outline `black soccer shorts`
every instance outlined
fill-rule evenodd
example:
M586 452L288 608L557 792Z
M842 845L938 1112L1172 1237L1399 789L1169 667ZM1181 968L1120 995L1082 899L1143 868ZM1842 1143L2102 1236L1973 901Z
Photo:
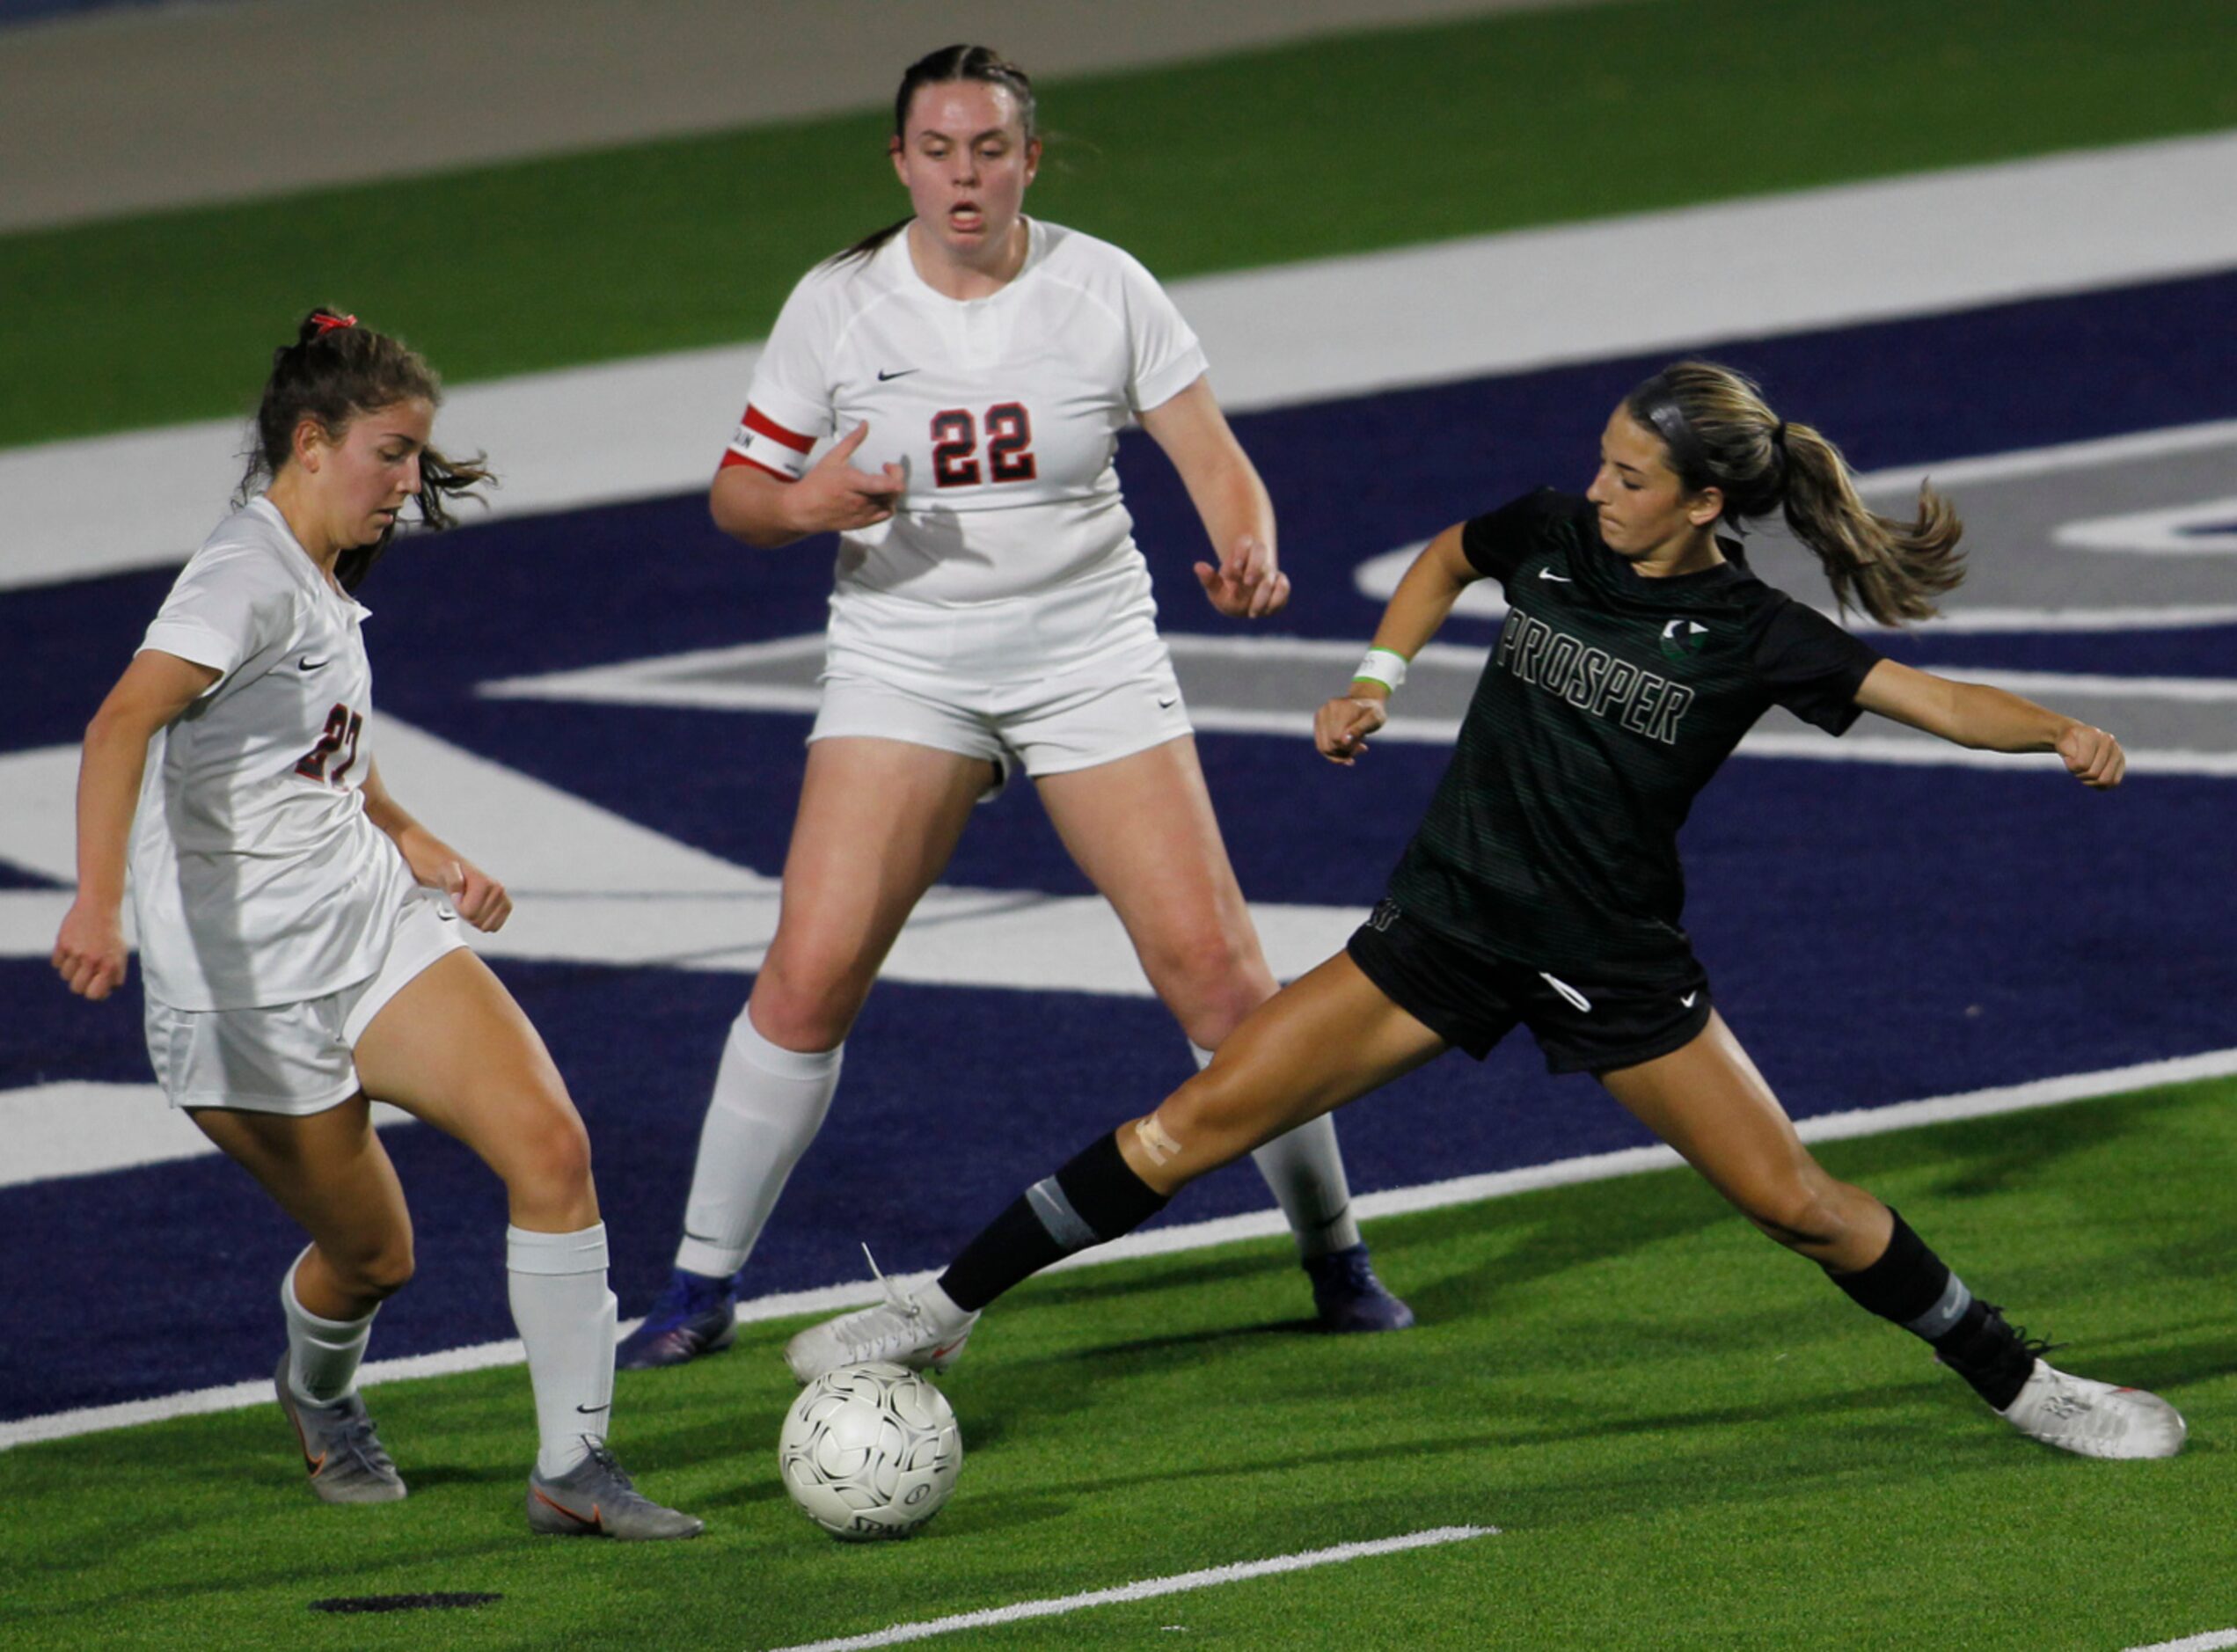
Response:
M1530 1027L1553 1073L1602 1073L1641 1064L1681 1049L1706 1027L1713 1005L1706 973L1688 951L1666 969L1619 977L1579 971L1566 975L1475 952L1445 938L1385 899L1348 943L1348 954L1381 992L1450 1042L1480 1061L1518 1022Z

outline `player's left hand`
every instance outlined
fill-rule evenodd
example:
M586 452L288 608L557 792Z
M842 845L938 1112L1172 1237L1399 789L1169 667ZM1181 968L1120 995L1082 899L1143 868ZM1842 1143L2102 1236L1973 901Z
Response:
M2125 754L2116 738L2105 731L2089 725L2075 723L2060 736L2055 748L2070 772L2092 789L2109 790L2119 785L2125 771Z
M438 884L464 922L485 932L493 932L502 927L512 910L512 903L503 885L463 859L454 858Z
M1195 563L1195 572L1211 604L1226 618L1260 619L1280 610L1288 602L1291 585L1287 575L1279 571L1274 546L1247 532L1225 554L1217 568L1206 562Z
M438 890L448 898L460 917L475 928L492 932L501 927L512 910L512 903L504 887L417 824L404 833L398 844L415 879L423 887Z

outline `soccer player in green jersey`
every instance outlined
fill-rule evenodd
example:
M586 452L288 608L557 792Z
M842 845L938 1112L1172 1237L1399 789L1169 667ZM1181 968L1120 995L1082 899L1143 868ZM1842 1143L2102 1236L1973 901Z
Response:
M2181 1450L2184 1421L2157 1396L2057 1371L1884 1203L1821 1167L1721 1016L1678 920L1684 889L1674 841L1693 798L1763 712L1777 704L1837 735L1868 710L1972 749L2057 754L2084 786L2116 786L2125 761L2113 735L2004 691L1902 666L1757 578L1722 526L1778 512L1823 563L1838 600L1889 625L1923 618L1962 575L1955 510L1924 487L1915 522L1892 521L1867 510L1839 451L1814 429L1779 420L1746 378L1714 363L1686 362L1642 383L1609 418L1593 484L1583 498L1541 491L1437 535L1399 584L1353 683L1317 713L1318 749L1347 766L1365 750L1410 658L1433 636L1470 581L1499 579L1511 610L1462 726L1452 762L1381 903L1348 947L1252 1014L1200 1076L1037 1183L965 1247L938 1282L800 1334L786 1350L799 1377L872 1358L945 1369L988 1302L1033 1271L1139 1225L1188 1182L1283 1131L1368 1093L1457 1045L1480 1059L1517 1023L1529 1027L1554 1071L1586 1071L1764 1232L1817 1263L1860 1305L1919 1335L1993 1407L2028 1436L2089 1457L2165 1457Z

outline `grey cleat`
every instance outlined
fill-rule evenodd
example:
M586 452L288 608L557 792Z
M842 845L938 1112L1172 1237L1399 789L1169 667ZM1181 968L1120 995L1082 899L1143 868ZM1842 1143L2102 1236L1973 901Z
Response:
M2187 1433L2187 1424L2174 1406L2151 1393L2077 1377L2057 1370L2038 1356L2025 1386L2001 1414L2027 1436L2067 1451L2100 1458L2128 1459L2172 1457L2182 1450Z
M361 1397L355 1392L323 1405L303 1400L294 1393L289 1379L289 1356L283 1352L274 1376L275 1391L281 1406L296 1430L314 1495L331 1503L372 1503L402 1500L408 1490L380 1442Z
M603 1444L591 1444L588 1456L567 1473L550 1478L532 1470L526 1495L526 1511L530 1530L544 1535L603 1536L622 1540L656 1540L695 1538L705 1530L702 1520L653 1502L636 1491L630 1477Z

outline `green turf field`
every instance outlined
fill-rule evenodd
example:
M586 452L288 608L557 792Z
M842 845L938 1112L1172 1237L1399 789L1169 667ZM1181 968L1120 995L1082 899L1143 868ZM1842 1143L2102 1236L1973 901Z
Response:
M955 1502L918 1539L872 1548L833 1544L792 1511L774 1473L774 1436L793 1387L775 1353L792 1325L749 1327L725 1358L621 1379L616 1441L648 1489L708 1518L697 1543L638 1546L527 1537L518 1508L532 1429L519 1369L376 1388L373 1406L414 1495L398 1506L333 1509L311 1500L276 1407L146 1427L0 1454L12 1528L0 1558L0 1646L43 1647L772 1647L1447 1524L1496 1525L1485 1539L931 1641L930 1646L1596 1647L2121 1648L2237 1625L2236 1349L2226 1181L2237 1151L2237 1083L2223 1081L1828 1146L1828 1165L1882 1194L2014 1319L2069 1343L2062 1363L2162 1391L2188 1413L2192 1445L2175 1461L2106 1465L2059 1455L2014 1436L1907 1337L1857 1312L1809 1268L1753 1234L1686 1172L1581 1186L1379 1224L1376 1257L1423 1319L1405 1336L1331 1341L1282 1318L1298 1300L1285 1245L1274 1241L1053 1276L998 1305L945 1386L961 1418L968 1455ZM317 1598L423 1591L499 1592L502 1601L467 1612L335 1618L309 1609Z
M1052 145L1034 209L1121 242L1165 278L1944 166L2237 125L2237 8L2226 0L1654 0L1368 34L1049 85L1042 99ZM245 412L263 376L264 355L311 303L338 303L413 340L457 381L761 336L801 269L905 207L881 160L885 117L874 113L0 239L0 446Z

